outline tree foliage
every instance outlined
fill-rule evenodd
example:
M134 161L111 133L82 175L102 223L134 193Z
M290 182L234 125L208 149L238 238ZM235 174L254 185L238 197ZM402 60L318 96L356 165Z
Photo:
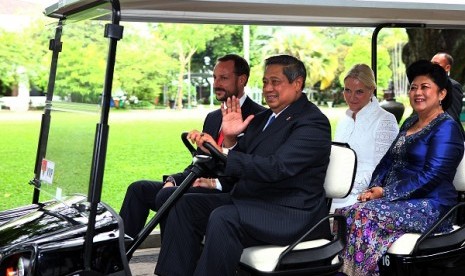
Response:
M454 64L451 70L451 77L461 83L465 83L465 57L464 53L465 45L465 30L455 29L407 29L408 41L403 50L402 57L403 62L408 66L410 64L419 59L425 59L430 60L435 53L439 51L443 51L452 55L454 59Z
M55 94L64 97L72 97L73 100L81 100L85 102L95 101L97 95L101 94L103 90L103 82L105 74L107 40L103 37L103 23L94 21L84 21L77 24L70 25L64 28L62 40L63 42L63 49L59 61L59 65L57 73L57 84Z
M371 45L370 40L364 37L360 37L360 38L356 40L352 46L348 51L346 56L344 60L344 73L340 75L340 82L343 83L343 79L347 71L354 65L359 63L363 63L367 64L371 66ZM391 60L388 52L386 48L379 46L378 49L378 58L377 67L378 71L377 78L377 86L380 88L387 88L392 76L392 72L389 67L390 67Z
M136 96L138 99L152 102L163 94L174 77L176 71L179 66L178 61L169 55L166 50L169 46L166 41L162 39L160 34L155 31L157 26L139 23L126 26L124 32L124 38L120 42L117 54L117 61L115 71L115 88L123 91L130 96Z
M18 70L25 70L31 84L39 90L45 90L48 78L48 73L50 61L48 46L48 37L50 29L44 20L39 19L21 32L8 32L0 29L0 41L3 41L0 45L0 60L3 60L0 64L0 84L3 84L0 88L0 95L4 94L9 90L15 89L18 84Z
M16 89L19 81L19 72L25 65L27 61L27 57L22 54L25 52L25 45L21 43L22 39L22 34L8 32L2 31L4 32L0 32L0 38L2 42L0 45L0 60L3 60L0 63L0 78L2 87L0 87L0 91L5 91L4 94L8 90L10 91Z
M197 51L201 51L205 49L208 42L220 34L215 33L213 25L185 24L179 24L165 23L158 26L157 30L164 41L170 45L170 54L178 59L179 64L176 101L178 110L183 107L184 91L184 76L188 70L190 71L189 65L192 57Z
M323 38L324 34L318 31L318 29L302 28L295 29L291 28L284 28L275 33L273 38L269 43L266 48L267 55L286 53L297 57L303 61L307 68L307 86L313 87L319 81L321 89L326 89L330 87L335 77L335 72L338 66L337 60L336 49L330 41Z
M176 100L179 109L186 98L186 80L191 73L196 73L197 77L190 83L207 88L216 59L224 54L233 53L244 55L244 27L240 25L214 25L155 23L131 23L125 22L123 39L119 41L113 90L151 102L159 98ZM307 87L317 86L323 90L339 89L345 72L356 63L364 63L371 64L371 35L373 30L368 28L297 27L250 26L249 61L252 69L248 87L261 87L264 59L271 55L282 53L289 53L302 59L308 68ZM103 33L105 22L85 21L65 26L63 34L63 50L60 56L55 94L74 100L88 102L96 101L103 88L108 42ZM39 20L21 33L10 33L0 30L0 57L3 61L0 65L0 94L17 86L17 73L19 66L26 68L30 80L41 89L46 89L51 53L48 49L48 40L54 36L53 28ZM403 61L408 63L420 57L429 59L433 53L439 50L445 50L452 53L457 60L452 72L456 79L462 80L464 64L460 51L463 47L460 37L460 31L448 30L408 30L410 43L403 50ZM405 78L399 72L403 73L406 69L398 57L399 45L404 45L407 38L404 30L383 30L378 37L378 85L380 89L387 88L390 80Z

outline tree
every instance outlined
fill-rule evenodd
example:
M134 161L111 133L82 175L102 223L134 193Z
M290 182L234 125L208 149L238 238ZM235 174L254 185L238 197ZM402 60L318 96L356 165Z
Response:
M56 25L49 25L48 21L42 18L37 20L22 32L22 41L26 42L25 45L25 52L21 54L25 57L24 65L27 69L27 71L31 85L44 92L47 89L50 66L50 61L52 53L49 49L49 40L55 36L54 28L49 28L49 26L55 27Z
M250 58L249 63L251 70L249 79L248 86L254 88L262 88L263 69L264 59L267 57L266 48L269 43L269 41L273 38L276 31L279 30L279 27L261 26L250 26Z
M96 102L103 89L102 84L105 76L106 60L106 54L108 41L104 36L104 31L103 22L95 21L84 21L68 25L64 28L62 38L63 48L58 61L59 65L56 81L55 94L64 97L71 97L71 100L81 102Z
M463 84L465 81L465 56L463 50L465 47L465 30L451 29L407 29L408 41L403 50L402 57L403 62L408 65L419 59L425 59L430 60L435 53L439 51L446 51L454 57L454 64L451 71L451 77Z
M405 66L402 61L402 56L401 52L404 45L407 43L408 39L405 29L395 28L384 28L379 34L379 45L381 45L387 49L389 53L391 61L390 68L392 72L392 82L395 95L406 94L408 90L407 85L407 80L405 70Z
M233 53L241 55L243 54L243 49L242 32L243 26L239 25L212 25L215 34L220 34L222 35L217 35L212 39L206 42L206 46L204 50L198 50L194 55L192 59L192 71L201 71L205 65L204 58L207 57L210 59L209 69L213 69L216 59L224 55Z
M119 43L115 73L115 82L114 86L120 88L130 96L134 95L141 100L146 100L152 102L162 93L164 86L170 82L172 78L172 72L176 71L178 67L178 61L167 54L169 46L164 40L160 38L160 34L156 31L156 27L150 24L140 23L133 23L131 24L125 24L124 37Z
M354 42L352 46L350 47L344 60L344 72L346 72L354 65L359 63L363 63L371 65L371 47L370 38L366 37L358 37ZM378 91L380 91L380 88L387 88L390 80L392 76L392 72L390 68L391 59L387 49L382 46L378 46L378 59L377 64L378 74L377 81ZM343 78L345 77L345 73L341 74L339 78L341 83L343 83Z
M274 37L265 48L266 53L269 55L282 53L286 53L295 56L305 63L307 70L307 86L313 87L317 82L321 83L321 89L325 89L330 87L335 77L335 72L338 66L338 62L336 53L336 49L329 40L324 39L323 35L319 31L319 29L304 28L294 29L284 28L276 33Z
M177 109L181 109L183 105L183 90L184 76L187 70L191 71L189 65L193 55L198 51L204 50L208 41L221 34L215 33L212 25L181 24L165 23L159 25L158 29L163 40L166 41L171 48L171 54L177 58L179 62L177 98L176 96L177 104Z
M0 39L2 42L0 45L0 60L3 60L0 64L0 83L3 87L3 89L0 86L0 93L2 90L8 90L11 88L13 96L17 94L19 78L19 72L20 68L24 68L26 61L28 57L23 54L26 53L24 45L21 38L21 34L10 32L0 31Z

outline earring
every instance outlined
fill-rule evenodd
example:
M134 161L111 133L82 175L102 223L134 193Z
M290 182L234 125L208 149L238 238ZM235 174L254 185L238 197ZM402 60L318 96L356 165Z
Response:
M442 100L439 100L439 105L442 106Z

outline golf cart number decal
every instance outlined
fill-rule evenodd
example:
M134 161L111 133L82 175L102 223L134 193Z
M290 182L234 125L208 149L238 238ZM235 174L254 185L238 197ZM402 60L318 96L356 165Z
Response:
M382 257L382 265L385 266L390 266L390 262L389 257L390 256L386 255Z
M42 162L40 177L40 180L46 183L51 184L52 184L53 180L54 170L54 162L48 161L50 160L43 159Z

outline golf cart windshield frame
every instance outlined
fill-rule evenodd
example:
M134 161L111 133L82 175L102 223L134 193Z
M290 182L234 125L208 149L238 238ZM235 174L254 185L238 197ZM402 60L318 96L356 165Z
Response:
M120 6L118 0L111 1L60 1L55 6L67 10L59 16L48 15L59 19L55 33L55 38L50 40L49 49L53 52L51 63L47 90L46 107L42 116L37 154L34 175L34 179L29 182L35 186L33 198L33 203L39 203L41 181L40 176L42 160L45 159L49 137L51 118L51 107L54 94L59 55L62 50L62 44L61 39L63 26L70 22L90 19L95 17L108 16L108 10L111 10L111 23L106 24L104 36L109 39L108 51L102 96L100 120L96 127L87 201L87 203L80 208L89 212L87 229L84 246L85 257L84 264L85 270L91 270L92 254L92 241L95 234L95 226L97 211L97 207L101 200L101 195L108 138L109 127L108 122L116 53L117 43L122 37L123 33L123 27L119 24L120 20ZM102 9L105 5L106 9Z

